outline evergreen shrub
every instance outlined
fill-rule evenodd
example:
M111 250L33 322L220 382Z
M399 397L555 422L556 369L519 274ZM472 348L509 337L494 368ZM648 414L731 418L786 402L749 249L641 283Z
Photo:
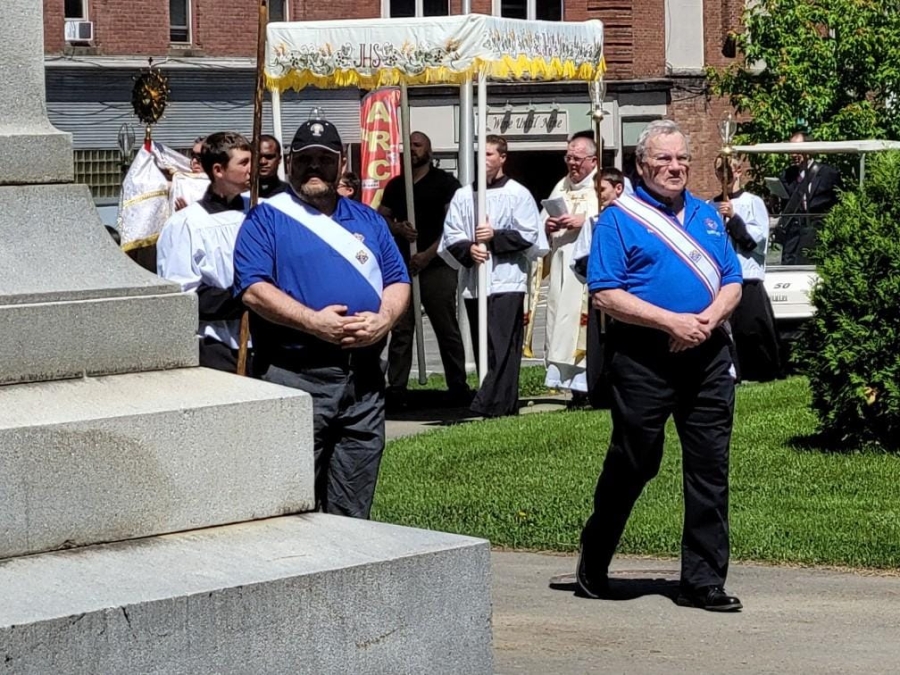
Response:
M815 315L804 334L796 357L801 370L808 375L812 393L812 406L818 416L820 431L829 443L843 449L875 446L888 450L900 450L900 151L868 154L865 183L861 189L845 192L840 202L826 218L819 232L818 265L820 280L812 294Z

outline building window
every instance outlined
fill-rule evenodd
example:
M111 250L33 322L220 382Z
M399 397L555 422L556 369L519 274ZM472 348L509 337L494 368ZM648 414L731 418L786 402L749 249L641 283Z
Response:
M562 4L561 0L534 0L535 10L534 18L537 20L550 21L562 21Z
M562 21L562 0L492 0L492 15L507 18L552 21Z
M449 0L383 0L382 7L382 15L391 18L400 18L438 16L449 16Z
M269 17L269 22L280 22L289 20L289 7L288 0L270 0L268 5Z
M70 20L83 20L87 19L87 0L65 0L64 5L64 9L65 19Z
M190 43L190 0L169 0L170 20L170 41L173 43Z
M119 197L122 180L122 167L120 154L118 150L74 150L74 166L75 182L88 185L94 199L115 198Z

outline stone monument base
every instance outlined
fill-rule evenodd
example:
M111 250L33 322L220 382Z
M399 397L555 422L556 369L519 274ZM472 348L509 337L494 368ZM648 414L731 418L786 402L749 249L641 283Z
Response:
M473 675L492 672L489 544L483 540L319 514L304 514L10 559L0 564L0 668L4 674L105 674L280 674L445 673Z
M311 398L305 392L200 367L0 387L0 558L137 538L309 511L314 508Z

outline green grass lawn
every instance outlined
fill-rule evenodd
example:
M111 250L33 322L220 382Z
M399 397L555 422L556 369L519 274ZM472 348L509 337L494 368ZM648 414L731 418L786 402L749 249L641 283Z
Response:
M547 392L544 382L546 371L544 367L532 366L527 366L520 369L519 393L521 397L531 397L540 395ZM429 374L426 384L419 384L415 372L409 382L409 390L446 390L446 382L444 376L440 374ZM477 374L473 372L468 375L468 384L473 389L477 389L478 385Z
M388 443L375 502L374 517L378 520L487 538L496 546L557 551L575 551L581 526L590 509L594 486L607 446L611 423L607 411L560 412L463 424ZM732 555L735 559L880 568L900 567L900 456L869 452L829 453L814 448L815 418L808 408L809 393L805 379L796 378L774 383L741 386L738 391L731 474ZM679 553L682 515L680 449L671 423L662 470L640 498L619 548L624 553L675 556Z

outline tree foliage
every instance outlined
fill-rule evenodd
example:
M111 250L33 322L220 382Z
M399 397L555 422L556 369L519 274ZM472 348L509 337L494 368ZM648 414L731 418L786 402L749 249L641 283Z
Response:
M754 143L784 141L797 129L805 130L818 140L843 140L868 138L899 139L900 133L900 13L896 0L759 0L750 4L743 17L744 31L736 37L739 58L734 65L722 70L710 69L707 74L712 93L727 98L746 121L739 126L739 141ZM774 166L785 158L768 157L756 161Z
M886 449L900 449L900 201L896 198L900 181L900 152L874 154L869 164L865 186L859 191L845 192L841 201L828 215L819 234L819 281L812 294L815 315L805 331L798 360L810 380L814 408L825 436L845 447L874 444Z

